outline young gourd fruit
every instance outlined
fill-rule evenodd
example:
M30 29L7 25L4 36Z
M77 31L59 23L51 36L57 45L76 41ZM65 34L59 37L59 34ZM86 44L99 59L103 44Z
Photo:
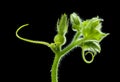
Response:
M65 14L63 14L60 19L60 20L57 21L57 33L54 38L54 41L57 47L62 47L62 44L63 46L66 42L66 37L65 36L68 30L68 22L67 15Z
M66 41L66 40L65 36L58 34L54 37L54 43L55 41L56 45L64 45Z

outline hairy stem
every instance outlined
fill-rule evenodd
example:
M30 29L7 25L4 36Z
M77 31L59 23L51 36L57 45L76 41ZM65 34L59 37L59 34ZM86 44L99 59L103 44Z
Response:
M58 70L59 62L61 58L61 56L57 54L56 54L54 59L51 71L51 78L52 82L58 82Z
M58 53L60 54L55 54L55 56L52 67L51 72L52 82L58 82L58 71L59 61L61 60L62 56L63 56L69 52L79 44L82 42L78 41L76 40L78 39L75 40L76 37L74 37L73 43L72 41L66 48L65 48ZM79 37L77 36L81 34L79 33L77 33L76 36Z
M82 40L75 40L73 41L65 48L61 51L61 55L65 55L66 54L76 47L78 46L76 45L82 45L80 44L84 41Z
M72 41L74 41L80 38L81 32L77 32L74 37Z
M75 44L73 43L71 44L62 51L61 50L60 54L55 54L55 56L52 67L51 72L52 82L58 82L58 67L60 62L59 62L62 56L63 56L69 52L70 50L74 48Z

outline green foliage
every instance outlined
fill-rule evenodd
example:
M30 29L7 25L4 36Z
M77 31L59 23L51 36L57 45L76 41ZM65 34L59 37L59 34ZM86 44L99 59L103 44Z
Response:
M102 39L108 35L108 33L103 33L101 30L102 26L101 23L101 19L98 18L98 17L94 17L96 18L93 18L89 20L83 21L82 26L83 27L82 31L84 38L98 41L100 42Z
M85 62L88 63L88 64L93 62L94 58L97 54L98 53L102 52L101 51L100 43L105 37L109 35L109 33L105 33L101 31L102 27L102 23L100 22L104 21L98 17L94 17L91 19L85 20L83 21L76 13L72 13L70 16L70 21L72 25L72 30L76 32L70 44L66 46L66 47L62 49L61 47L66 43L66 36L65 36L68 31L68 28L69 22L66 14L63 14L60 19L60 21L58 18L57 25L57 33L54 38L54 42L53 43L49 43L44 41L38 41L32 40L25 38L22 37L18 35L18 32L24 27L29 25L27 24L23 25L19 27L16 31L16 35L19 39L29 42L38 44L42 44L48 46L55 54L55 56L51 71L51 78L52 82L58 82L58 66L60 62L59 62L63 56L64 56L68 53L73 49L76 47L78 47L82 48L82 57ZM92 57L91 60L87 60L86 57L86 55L91 54Z
M81 54L84 56L86 55L84 55L85 51L89 51L93 52L94 55L96 55L98 51L99 54L101 50L100 44L101 40L107 36L108 35L110 34L108 33L103 33L101 30L102 26L101 21L103 20L98 17L94 17L94 18L87 20L83 21L81 26L82 30L81 28L82 32L81 30L82 34L83 38L82 36L83 41L82 44L79 45L83 50L84 53ZM87 63L87 62L85 59L84 61Z
M96 55L97 52L100 53L101 49L99 42L95 41L88 40L88 41L83 42L83 44L81 44L82 49L84 49L85 51L89 50L87 51L91 51L95 53Z
M109 33L103 33L101 30L102 26L101 21L104 21L98 17L94 17L94 18L83 21L81 20L79 16L75 13L72 13L70 17L72 25L72 29L80 33L75 39L78 39L78 37L80 42L82 42L78 45L77 46L82 48L83 54L82 52L82 56L85 62L88 63L92 63L88 61L85 59L85 53L86 51L91 52L93 53L88 53L95 56L97 53L97 52L100 53L101 49L100 44L101 40L106 37ZM93 60L92 58L91 60Z

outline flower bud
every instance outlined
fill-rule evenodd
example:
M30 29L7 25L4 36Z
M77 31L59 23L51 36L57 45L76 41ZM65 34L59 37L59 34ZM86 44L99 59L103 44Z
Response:
M67 16L68 15L64 14L62 15L60 20L58 20L57 25L57 30L59 34L64 35L67 33L68 27L68 23Z
M77 14L76 13L72 13L70 16L70 20L72 24L72 28L73 30L78 31L80 30L81 20Z

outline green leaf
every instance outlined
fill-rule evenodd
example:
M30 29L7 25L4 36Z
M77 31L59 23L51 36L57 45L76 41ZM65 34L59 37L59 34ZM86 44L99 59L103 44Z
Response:
M81 20L77 14L76 13L72 13L70 16L70 20L72 25L72 29L75 31L80 31L81 29L81 25L80 27L81 23Z
M83 22L82 23L82 27L83 31L82 29L83 36L85 39L90 40L96 40L100 42L102 39L108 35L108 33L103 33L101 30L102 26L101 23L102 19L100 19L97 17L95 18L93 18L89 20L87 20Z
M95 54L97 54L97 52L100 53L101 49L99 42L98 42L94 40L86 40L88 41L84 41L81 45L82 49L84 49L84 51L90 51L94 53Z

